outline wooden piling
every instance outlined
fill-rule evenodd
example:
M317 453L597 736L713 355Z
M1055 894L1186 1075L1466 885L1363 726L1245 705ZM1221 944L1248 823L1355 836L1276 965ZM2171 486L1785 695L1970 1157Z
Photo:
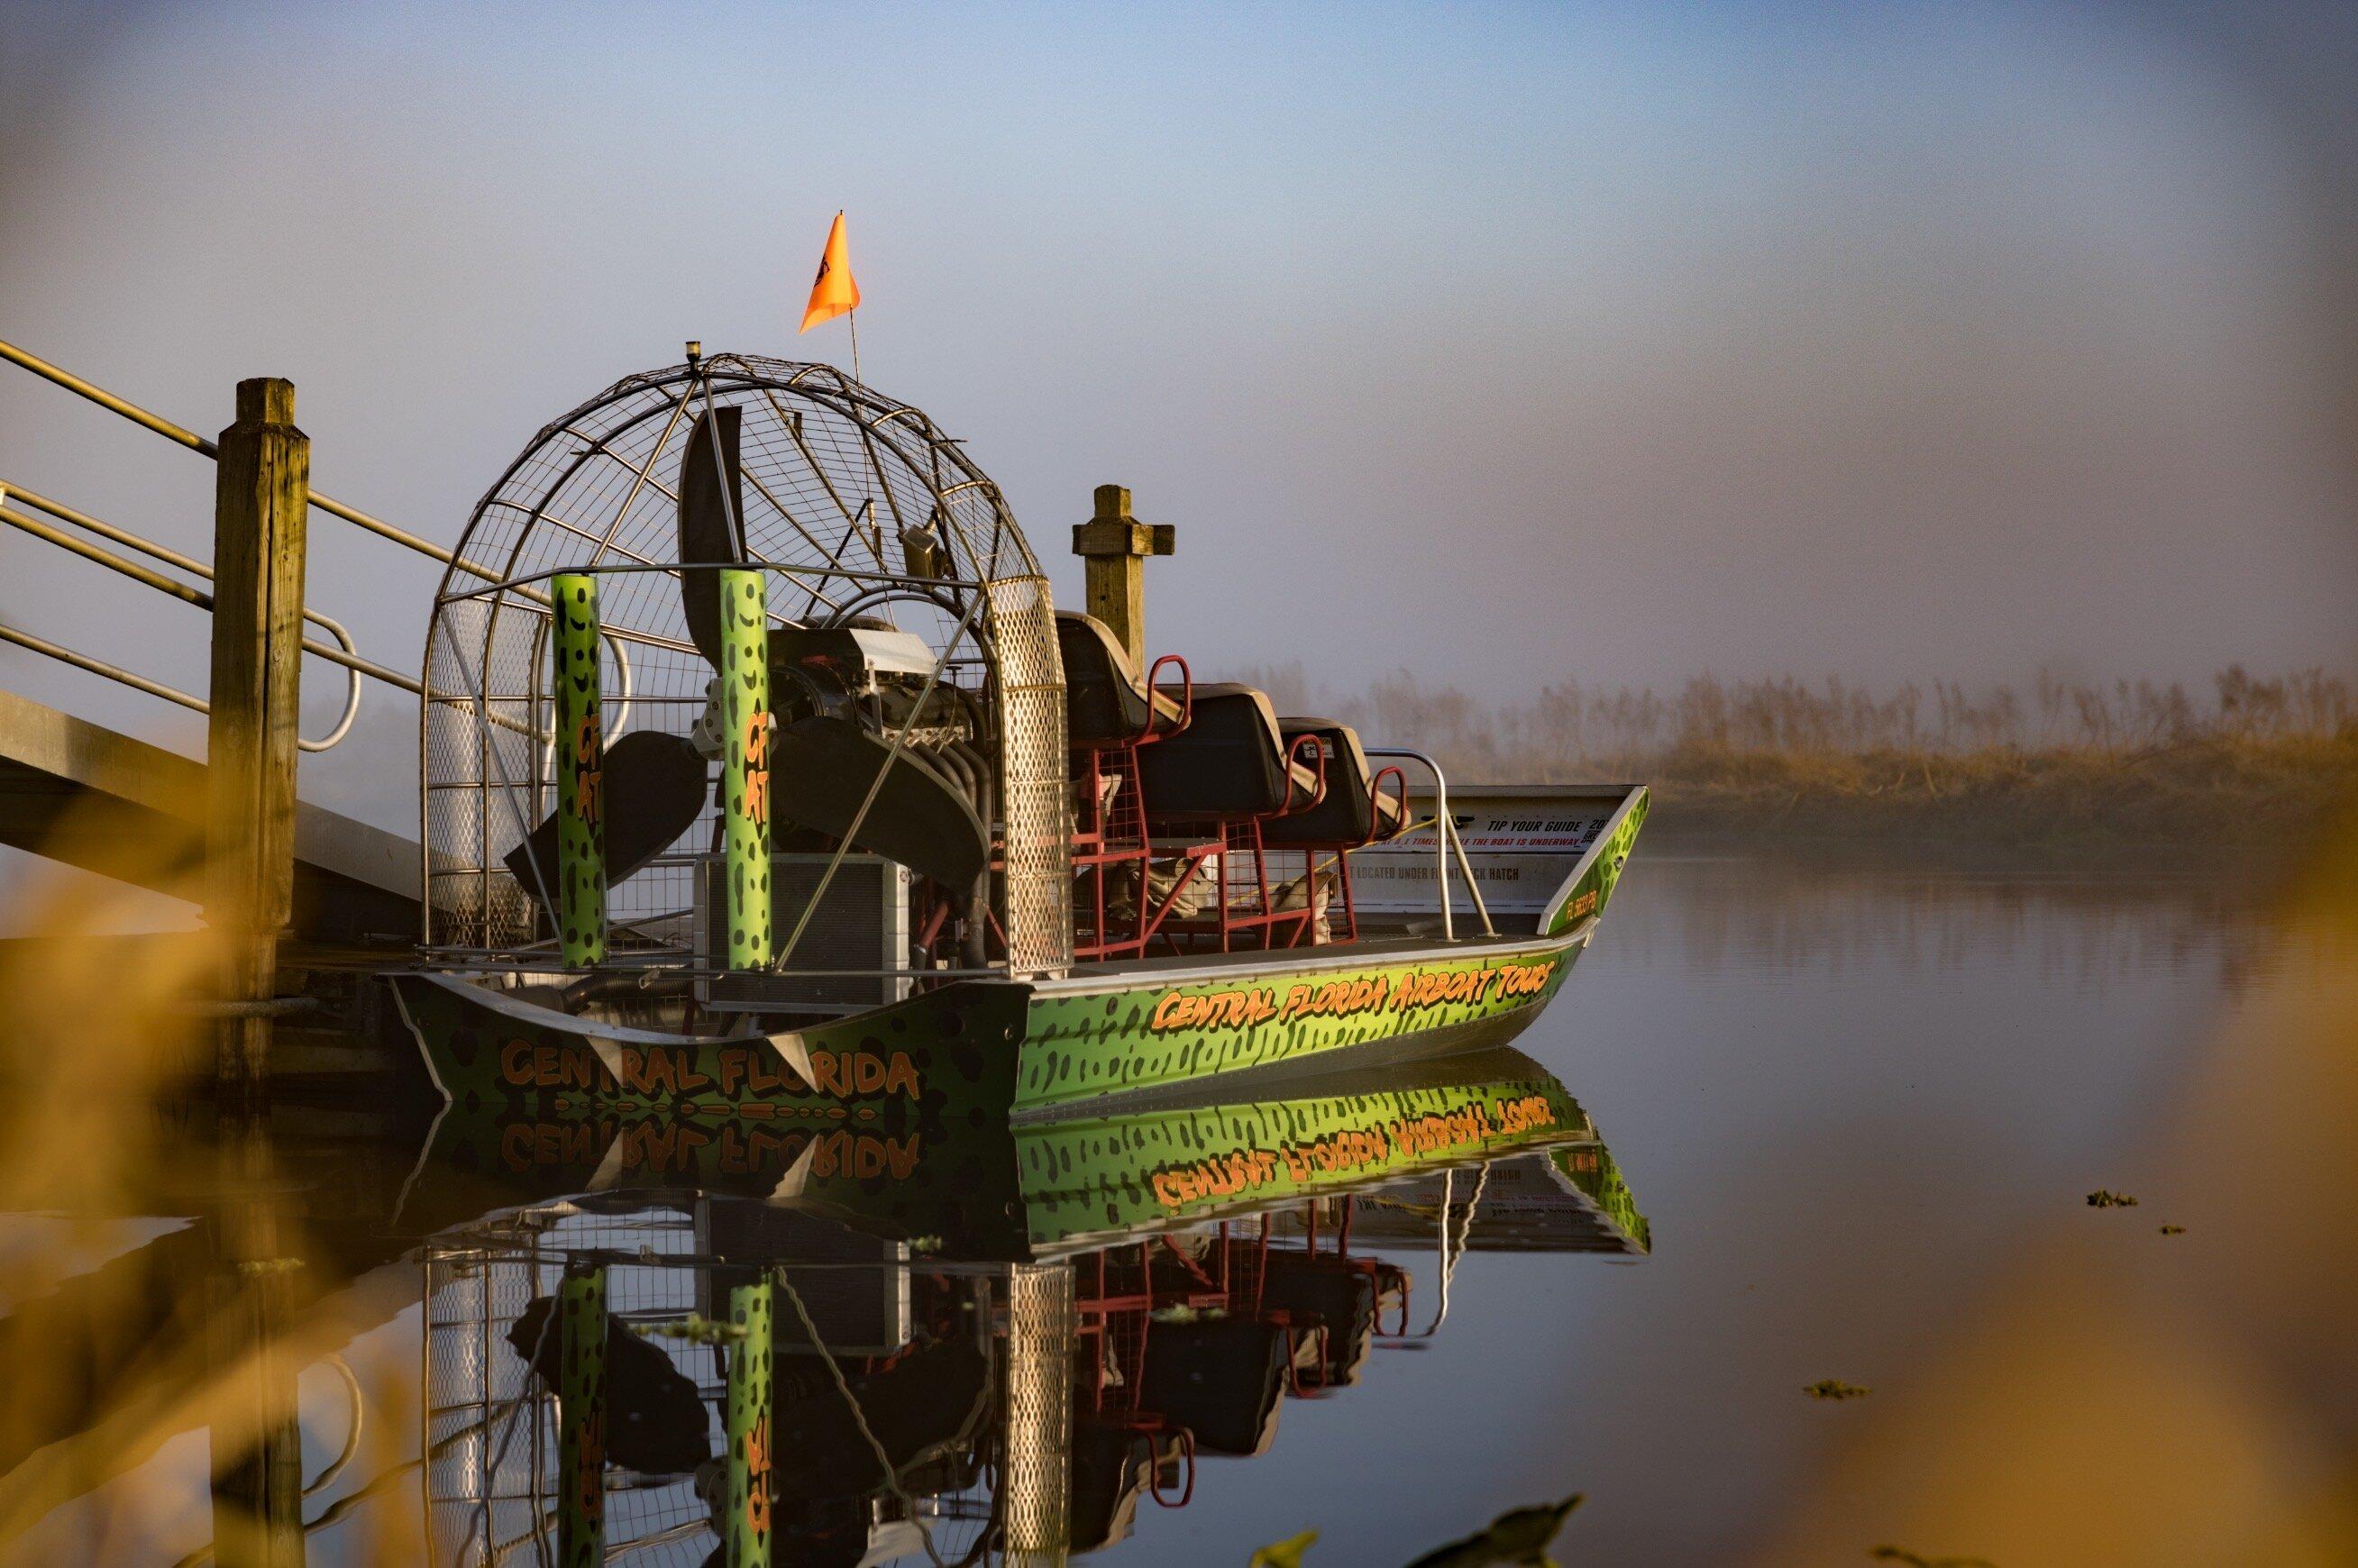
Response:
M232 1112L217 1129L220 1205L211 1219L219 1268L207 1283L206 1350L213 1388L208 1433L213 1539L211 1558L217 1568L304 1568L307 1546L303 1527L303 1451L297 1379L303 1358L286 1340L297 1301L300 1262L289 1255L278 1224L276 1195L280 1181L263 1121Z
M1085 558L1087 612L1107 625L1141 674L1146 670L1143 599L1143 560L1150 556L1169 556L1175 551L1175 529L1173 525L1142 524L1132 515L1130 491L1118 484L1098 485L1094 492L1095 514L1089 522L1074 526L1073 550Z
M267 1001L276 992L277 942L291 915L301 626L305 583L309 462L308 438L294 425L294 387L283 378L256 378L238 384L235 421L220 437L216 497L215 573L209 719L206 915L222 945L222 997L230 1003ZM266 1094L271 1022L266 1016L224 1018L217 1033L216 1087L229 1101L254 1103Z

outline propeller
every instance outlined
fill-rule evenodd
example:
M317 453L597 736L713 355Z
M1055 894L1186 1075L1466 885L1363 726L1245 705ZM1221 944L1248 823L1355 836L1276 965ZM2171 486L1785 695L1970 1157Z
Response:
M686 739L653 730L633 730L608 747L603 759L602 806L607 882L622 881L660 854L694 824L706 796L706 761ZM503 859L525 891L536 898L559 887L557 819L553 813Z
M854 841L858 849L892 860L952 890L960 906L970 910L984 894L990 838L977 806L978 788L959 763L935 763L904 750L888 773L889 743L849 719L812 715L782 723L771 746L773 817L840 838L848 832L880 773L886 775ZM676 488L682 606L689 639L717 673L723 649L719 568L745 563L741 407L708 404L691 429L680 460ZM692 740L644 730L625 736L608 748L603 762L607 881L619 883L665 850L694 824L708 795L707 753ZM509 868L535 898L558 886L556 821L552 815L505 857ZM778 684L797 672L791 636L773 648L773 702L785 695ZM910 546L914 557L936 547L922 542ZM969 938L979 948L979 925Z
M732 405L709 406L694 426L681 461L678 484L679 562L736 566L745 561L741 448L741 409ZM718 572L685 570L681 575L683 607L690 638L708 664L718 669L722 659Z
M606 876L609 885L621 881L661 853L693 825L708 795L707 760L688 739L651 731L634 731L609 746L603 759ZM742 563L741 409L709 404L692 429L677 472L679 562L729 566ZM690 638L708 664L718 669L721 646L719 573L708 569L681 572L683 611ZM553 813L504 859L526 892L537 899L558 886L557 828Z

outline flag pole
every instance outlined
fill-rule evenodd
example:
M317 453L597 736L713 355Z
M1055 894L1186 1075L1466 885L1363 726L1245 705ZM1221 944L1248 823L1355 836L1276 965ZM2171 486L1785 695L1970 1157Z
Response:
M847 311L847 319L849 327L851 352L854 365L854 381L864 381L860 373L856 325L857 307Z

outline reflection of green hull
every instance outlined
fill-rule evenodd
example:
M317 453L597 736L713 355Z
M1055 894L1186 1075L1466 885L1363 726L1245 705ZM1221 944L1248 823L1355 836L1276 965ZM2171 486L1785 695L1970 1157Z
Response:
M1117 1095L1128 1105L1201 1086L1256 1083L1281 1071L1325 1070L1506 1043L1554 996L1585 939L1568 935L1394 951L1271 956L1216 966L1155 968L1040 983L964 981L894 1005L775 1037L712 1038L623 1028L516 1000L463 979L430 975L395 977L395 990L438 1087L456 1103L624 1113L730 1108L788 1119L922 1124L974 1115L1071 1114Z
M1522 1056L1500 1051L1466 1058L1413 1087L1373 1087L1361 1079L1298 1098L1019 1125L989 1121L902 1130L854 1119L821 1126L773 1117L559 1114L511 1106L446 1109L407 1206L405 1226L432 1230L473 1218L488 1206L594 1192L688 1188L749 1196L827 1216L862 1230L909 1242L925 1238L948 1258L1040 1257L1120 1233L1252 1212L1289 1199L1378 1184L1445 1165L1594 1138L1593 1129L1561 1085Z
M1438 1166L1464 1162L1591 1135L1585 1117L1559 1083L1518 1056L1528 1075L1401 1090L1377 1090L1045 1123L1015 1130L1018 1167L1033 1245L1041 1249L1144 1227L1199 1220L1289 1200L1380 1184Z
M1635 1196L1609 1152L1600 1143L1588 1150L1559 1150L1550 1157L1556 1169L1641 1250L1650 1250L1650 1224L1636 1204Z

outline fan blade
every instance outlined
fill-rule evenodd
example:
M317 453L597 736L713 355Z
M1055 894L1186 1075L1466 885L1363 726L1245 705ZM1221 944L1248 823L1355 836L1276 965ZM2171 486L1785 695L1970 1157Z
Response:
M616 741L605 753L602 768L607 884L619 883L665 849L694 824L708 794L706 761L684 739L652 730L634 730ZM539 901L544 888L553 893L559 884L557 817L553 814L505 856L505 863L529 895Z
M732 405L711 406L694 427L681 461L678 482L679 559L682 564L701 562L731 567L744 562L742 480L740 445L741 409ZM719 668L721 646L718 574L708 571L687 571L682 574L683 606L690 638L708 663ZM715 462L716 431L719 460Z

